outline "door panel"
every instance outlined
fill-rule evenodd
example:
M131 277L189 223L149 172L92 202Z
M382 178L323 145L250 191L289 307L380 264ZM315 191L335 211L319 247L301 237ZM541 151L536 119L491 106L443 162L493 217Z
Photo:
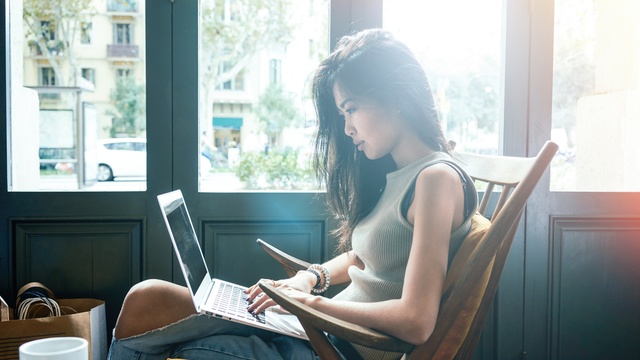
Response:
M198 1L173 3L174 39L179 39L172 43L172 54L176 66L172 68L176 82L172 89L173 104L172 111L172 130L166 145L172 149L172 189L182 189L193 222L200 239L208 266L213 275L251 285L263 277L281 277L277 263L260 252L255 240L261 238L283 246L283 251L295 253L311 261L322 261L326 259L324 251L327 222L322 194L301 192L239 192L199 193L198 188L198 156L200 140L198 125L198 35ZM172 281L183 284L184 280L173 254Z
M62 296L94 296L109 300L107 316L111 328L115 321L117 310L129 286L144 278L161 278L184 284L155 198L158 194L175 189L183 190L208 263L214 274L248 284L262 277L279 277L279 265L262 253L254 242L258 236L308 261L325 261L334 255L336 240L330 235L335 221L327 217L322 193L285 192L269 193L198 193L197 1L149 1L146 8L147 50L147 103L148 175L146 192L84 193L36 193L7 191L7 156L0 157L2 172L0 183L0 254L0 295L11 300L23 282L42 281ZM626 358L631 353L639 354L640 270L633 256L640 252L640 193L550 192L548 175L544 176L531 198L505 268L493 311L475 357L490 359ZM505 2L504 92L500 150L507 155L534 155L551 134L553 53L553 0L516 0ZM381 1L332 1L331 43L351 28L381 25ZM0 107L4 121L0 129L0 145L7 149L6 102ZM3 72L1 93L6 98L9 80ZM120 266L110 269L110 258ZM0 56L0 62L6 66L6 56ZM0 10L4 22L6 6Z
M640 335L637 330L640 311L638 288L640 274L633 255L638 253L640 198L639 192L606 192L550 191L550 180L547 174L528 203L526 215L524 298L524 352L528 358L563 359L623 359L635 357L640 350ZM554 58L554 0L537 1L530 9L531 21L529 50L531 54L529 65L529 98L527 140L530 156L535 148L551 137L552 117ZM591 3L608 7L609 3L595 1ZM611 156L616 157L615 152L610 152Z
M42 281L61 296L96 297L108 300L107 320L110 331L115 323L122 300L131 285L143 279L156 278L185 283L177 266L166 228L158 207L156 195L175 189L182 189L207 255L208 266L221 275L235 277L245 283L254 282L264 275L277 277L277 264L258 251L254 240L260 236L310 261L323 261L333 254L335 242L325 229L334 227L327 218L322 193L230 193L198 194L197 53L197 1L157 1L149 0L146 9L146 55L151 61L146 62L147 78L147 187L145 192L7 192L7 157L0 157L2 172L0 196L1 233L0 262L0 294L7 299L14 299L18 288L28 281ZM227 256L227 251L234 251L243 247L249 255L239 269ZM7 150L7 104L3 101L0 145ZM2 80L5 99L10 80L3 71ZM43 268L37 264L44 262L49 249L56 249ZM216 246L220 247L219 255L213 255L212 250ZM6 57L1 60L6 67ZM7 34L3 25L2 34Z
M16 219L11 221L16 246L15 253L16 283L21 286L32 281L37 281L49 287L59 299L90 297L104 300L107 314L118 314L120 301L131 286L141 280L142 265L141 261L144 221L121 221L117 220L103 221L90 220L80 221L61 220L56 218L29 220ZM108 323L109 328L115 326L114 317L110 315Z
M8 200L6 204L8 232L5 244L10 255L8 265L9 271L3 274L8 285L1 290L4 299L14 299L18 289L28 282L37 281L47 285L59 298L78 297L93 297L105 300L107 304L107 324L110 329L114 326L121 302L130 287L144 278L145 266L144 253L146 222L146 203L143 193L106 194L94 193L12 193L7 194Z
M194 224L199 226L199 231L203 244L203 251L209 267L215 276L239 280L241 284L250 285L262 278L280 278L284 275L279 264L265 253L255 241L260 238L278 247L286 252L310 262L323 262L332 257L337 244L335 239L328 234L334 223L328 220L322 193L264 193L216 193L198 194L193 204L189 205ZM180 268L175 268L174 279L181 282L182 275L178 273Z
M146 14L147 34L146 51L148 58L154 61L147 61L147 155L147 184L145 217L147 217L147 227L145 235L143 261L144 259L143 278L149 278L172 279L172 261L174 257L166 227L159 208L156 195L173 190L173 163L174 159L172 141L174 104L172 100L173 92L173 76L171 76L173 64L171 43L173 27L172 22L172 3L168 1L147 1Z
M312 263L317 263L321 262L324 228L324 220L319 220L311 222L291 221L270 222L241 220L235 221L210 221L202 220L203 235L203 250L206 262L213 265L211 271L213 276L249 286L256 282L256 276L263 278L280 279L286 276L281 266L256 244L256 239L260 238L278 248L283 249L289 254Z
M155 196L171 188L171 149L164 146L171 133L170 96L171 80L169 76L171 63L170 50L166 48L171 32L166 25L171 19L171 2L153 2L146 13L147 33L153 33L148 42L146 56L154 60L148 62L147 104L148 108L148 184L146 192L104 192L96 191L58 192L8 192L8 175L7 156L0 157L2 172L0 183L0 216L3 220L0 225L0 293L12 307L17 290L27 282L39 281L50 287L58 297L94 297L106 300L108 332L113 328L123 299L131 285L149 277L171 279L171 247ZM1 75L3 99L0 145L4 149L9 149L6 129L11 128L7 100L7 85L19 79L8 70ZM3 42L2 52L10 51L13 42ZM6 17L2 16L2 36L6 37ZM2 56L2 64L7 68L6 58ZM8 7L2 7L3 16Z
M640 330L637 325L640 318L637 308L640 301L640 263L636 260L640 249L640 218L615 218L580 216L564 217L554 217L550 218L552 225L550 282L549 287L551 312L549 339L552 357L560 359L582 359L621 358L639 351Z

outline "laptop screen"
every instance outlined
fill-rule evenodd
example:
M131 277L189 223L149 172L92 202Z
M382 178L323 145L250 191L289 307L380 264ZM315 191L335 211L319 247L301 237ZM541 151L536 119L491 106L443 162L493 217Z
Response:
M190 220L185 203L179 199L165 208L167 220L179 251L177 255L181 258L191 291L195 293L208 272L201 252L199 246L198 240Z

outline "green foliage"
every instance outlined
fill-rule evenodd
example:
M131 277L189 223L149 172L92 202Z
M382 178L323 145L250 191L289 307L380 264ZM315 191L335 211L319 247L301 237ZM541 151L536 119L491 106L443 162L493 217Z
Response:
M89 20L96 11L93 7L93 0L23 0L23 19L26 26L25 37L28 43L48 59L55 73L58 85L63 86L67 84L75 85L75 81L78 68L73 53L73 36L78 32L80 22ZM59 62L64 59L68 59L70 64L67 76L63 76L63 71Z
M30 23L44 21L48 21L51 30L63 26L69 22L77 22L85 16L89 15L93 11L92 4L93 0L23 0L23 18ZM43 35L41 32L30 34L37 37Z
M260 152L246 152L241 155L236 170L236 174L241 181L243 181L248 189L267 189L290 190L312 189L314 184L312 171L309 165L300 159L299 151L291 150L286 150L281 152L272 151L268 153Z
M145 113L146 111L145 88L144 84L137 84L133 77L126 76L118 79L116 83L116 87L111 94L111 99L114 105L115 110L108 110L106 113L114 118L114 122L110 131L112 137L124 134L135 137L141 134L145 129Z
M483 129L489 132L494 132L498 117L497 104L499 92L499 83L497 78L493 74L497 73L498 64L493 60L488 57L485 57L478 68L473 69L470 73L461 74L450 77L446 91L446 95L450 104L450 111L447 117L448 125L449 129L458 129L460 133L464 133L464 129L471 123L476 123L478 129Z
M595 35L592 29L594 20L591 8L594 4L586 1L568 0L557 3L555 9L557 20L554 26L554 31L556 35L554 39L553 88L553 127L560 127L565 128L569 147L573 147L571 131L576 125L577 117L577 103L581 97L592 94L595 81L595 62L592 44L596 44Z
M296 106L293 96L282 88L281 84L272 84L264 91L260 98L256 108L255 113L269 139L269 143L272 148L277 146L277 138L284 128L289 126L297 119L302 119Z
M226 8L226 0L215 0L203 3L201 11L201 35L200 62L206 64L203 68L203 76L206 84L210 85L213 80L213 88L232 79L246 67L249 59L263 49L272 47L276 44L284 45L289 42L293 28L288 23L290 11L293 7L290 0L235 0Z
M199 82L201 97L199 104L200 126L207 129L213 116L212 105L216 100L213 95L213 91L230 81L237 81L235 90L243 90L242 82L252 59L258 54L265 49L273 50L284 49L290 41L293 30L293 26L289 24L294 7L291 0L235 0L231 2L223 0L202 1L200 12L200 36L199 61L200 65Z

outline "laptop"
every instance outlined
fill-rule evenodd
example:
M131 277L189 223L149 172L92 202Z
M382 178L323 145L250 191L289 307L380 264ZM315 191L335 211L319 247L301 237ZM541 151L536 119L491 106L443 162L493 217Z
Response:
M271 307L264 312L256 316L247 311L247 297L244 293L246 287L211 277L208 269L182 194L180 189L156 196L183 274L197 312L298 338L308 340L303 328L295 316L283 310L279 306Z

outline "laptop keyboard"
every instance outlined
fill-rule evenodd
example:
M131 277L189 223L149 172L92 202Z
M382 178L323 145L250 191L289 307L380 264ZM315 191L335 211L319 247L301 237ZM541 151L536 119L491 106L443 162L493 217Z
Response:
M213 302L213 308L221 313L225 313L235 317L237 317L265 324L265 316L264 312L257 315L254 315L247 310L248 297L244 292L243 288L226 283L221 283L218 294Z

